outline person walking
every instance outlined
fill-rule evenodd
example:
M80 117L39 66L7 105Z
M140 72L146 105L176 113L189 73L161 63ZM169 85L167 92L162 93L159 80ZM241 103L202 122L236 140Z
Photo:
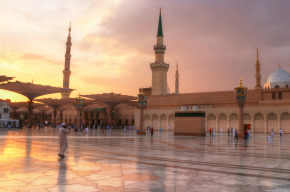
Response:
M222 128L221 126L220 131L222 134Z
M235 130L235 137L238 141L238 130Z
M280 130L280 137L282 137L283 132L282 131L282 127Z
M89 124L86 128L86 133L89 134Z
M152 126L151 128L151 136L153 136L153 135L154 130Z
M209 130L210 136L211 137L212 130L210 126Z
M215 129L213 127L213 138L215 135Z
M62 158L66 157L64 155L64 153L68 146L67 141L67 134L69 134L69 130L67 128L65 123L63 123L62 122L61 127L59 130L60 147L60 153L58 155Z
M271 137L274 138L274 130L272 129L271 133Z

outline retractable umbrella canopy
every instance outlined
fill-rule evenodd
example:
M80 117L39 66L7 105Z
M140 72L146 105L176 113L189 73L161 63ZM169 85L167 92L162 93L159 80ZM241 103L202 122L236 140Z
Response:
M50 86L37 84L29 83L25 83L17 81L15 82L11 82L0 84L0 89L2 89L18 93L26 97L30 100L32 101L33 100L37 97L48 94L58 93L69 92L73 91L73 89L56 87L52 87Z
M4 76L0 76L0 83L3 82L11 80L16 77L7 77L3 75Z
M15 111L20 108L25 107L27 107L28 103L27 105L27 102L8 102L7 105L12 109L14 110L12 111Z
M55 110L56 110L61 107L65 105L68 105L72 103L72 100L70 99L57 99L46 98L42 99L36 99L35 101L43 103L51 107Z
M101 103L103 103L107 105L108 107L112 108L119 104L124 103L128 103L128 102L133 100L137 100L137 97L133 96L124 95L118 94L116 94L112 92L112 93L95 94L89 95L80 95L84 97L93 99Z

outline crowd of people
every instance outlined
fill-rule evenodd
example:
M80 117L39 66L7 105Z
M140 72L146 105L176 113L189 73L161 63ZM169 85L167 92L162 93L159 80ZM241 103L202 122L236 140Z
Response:
M228 136L230 136L232 132L234 139L234 140L238 140L238 130L237 130L234 128L228 128ZM244 134L244 140L246 140L250 138L251 138L251 130L249 129L245 129ZM210 126L209 131L210 137L214 137L215 135L215 128L211 128ZM267 140L270 140L274 138L274 129L272 129L271 133L267 138ZM282 127L279 132L280 132L280 137L284 136L283 135ZM222 133L222 128L220 128L220 132Z

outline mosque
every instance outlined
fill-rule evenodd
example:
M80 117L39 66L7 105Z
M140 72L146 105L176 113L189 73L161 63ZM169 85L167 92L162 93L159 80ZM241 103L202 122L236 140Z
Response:
M142 89L147 96L147 107L144 112L144 122L143 127L153 127L157 130L174 130L175 111L204 111L206 114L206 131L210 128L214 128L219 132L222 127L224 131L231 127L238 128L238 107L234 90L226 91L191 93L179 93L179 78L178 65L176 66L175 83L175 93L168 94L167 83L167 72L170 66L165 61L164 55L166 48L163 42L164 39L162 25L161 12L160 10L156 42L153 48L155 52L155 61L149 65L152 72L152 87ZM261 83L261 75L260 71L261 65L259 59L259 54L257 49L256 68L256 72L255 76L256 82L254 89L248 89L244 111L244 124L250 124L252 132L261 133L266 133L273 129L277 133L281 127L284 133L290 133L290 89L287 88L290 84L290 74L280 67L269 76L264 86ZM114 121L117 125L126 126L135 125L135 129L139 129L138 127L140 120L140 111L136 106L128 104L124 104L114 107ZM108 114L104 108L93 108L83 109L82 121L88 122L90 126L106 124L108 121ZM70 27L66 45L65 62L63 73L63 88L69 88L70 73L71 48L72 44L70 35L71 29ZM73 108L63 112L63 121L67 123L72 123L76 122L76 112ZM61 98L69 98L70 93L64 93ZM60 119L59 114L55 118Z

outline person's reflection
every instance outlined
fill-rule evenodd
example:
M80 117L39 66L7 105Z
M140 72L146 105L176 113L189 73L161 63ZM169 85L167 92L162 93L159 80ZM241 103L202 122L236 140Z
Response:
M31 138L26 137L26 157L30 157L31 147Z
M59 162L59 169L58 180L57 178L58 182L58 185L61 186L66 184L67 167L66 161L68 160L66 159L60 159L58 160ZM61 187L59 190L60 191L62 191Z

